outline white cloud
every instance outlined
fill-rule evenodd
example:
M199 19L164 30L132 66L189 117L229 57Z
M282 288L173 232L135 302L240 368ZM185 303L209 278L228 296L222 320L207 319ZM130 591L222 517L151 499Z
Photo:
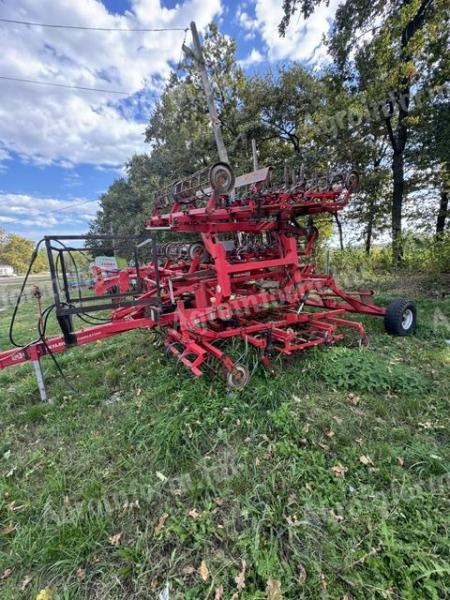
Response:
M4 161L9 159L10 157L8 153L5 149L0 148L0 161Z
M258 25L258 20L250 16L248 12L245 11L243 6L239 6L236 13L236 19L238 23L244 30L248 31L252 31L256 29Z
M64 187L69 188L77 187L78 186L82 185L82 181L80 175L72 169L67 171L65 177L64 175L63 183Z
M144 150L143 136L145 116L168 75L173 63L178 63L184 32L134 33L53 29L1 24L2 50L0 57L0 75L19 78L114 90L126 90L130 97L116 95L1 81L0 126L0 160L4 160L6 151L15 151L25 160L40 164L58 163L68 166L78 163L118 166L133 154ZM123 15L111 14L99 0L87 0L76 2L69 0L17 0L1 9L3 18L109 28L137 28L186 27L194 19L201 30L221 11L221 0L187 0L171 8L162 7L160 0L131 0L130 10Z
M261 62L264 60L264 56L256 49L252 49L252 50L249 55L245 58L239 61L240 66L244 68L246 68L250 66Z
M61 231L76 226L81 230L87 230L89 223L95 215L98 208L98 202L94 200L88 200L84 198L74 198L67 200L35 196L24 194L0 193L0 223L8 224L11 230L20 231L29 228L33 231L40 228L47 229L57 226Z
M0 173L5 173L8 169L6 162L7 161L11 159L11 157L8 152L4 149L0 147Z
M329 5L320 4L315 10L312 16L306 20L297 11L293 16L284 38L280 36L278 28L283 16L282 3L278 0L256 0L254 5L256 21L254 29L258 30L263 41L267 48L267 57L269 61L276 61L286 59L304 61L310 61L314 64L327 59L326 49L322 43L323 35L327 33L337 8L341 0L330 0Z

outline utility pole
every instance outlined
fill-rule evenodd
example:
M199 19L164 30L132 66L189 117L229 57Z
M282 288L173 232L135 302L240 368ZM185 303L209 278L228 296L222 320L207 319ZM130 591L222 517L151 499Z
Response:
M223 139L221 127L214 101L213 91L209 80L205 62L199 37L195 22L191 22L190 26L193 39L194 51L183 45L184 52L193 58L200 72L203 87L211 120L216 144L220 161L227 163L229 162L226 148Z

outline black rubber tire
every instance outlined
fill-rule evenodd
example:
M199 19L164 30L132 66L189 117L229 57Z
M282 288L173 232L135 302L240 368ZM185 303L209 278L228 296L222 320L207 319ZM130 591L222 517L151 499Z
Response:
M401 298L393 301L388 305L384 319L385 331L392 335L403 336L407 336L413 334L416 328L417 315L417 311L414 303L406 299ZM404 318L408 315L410 318Z

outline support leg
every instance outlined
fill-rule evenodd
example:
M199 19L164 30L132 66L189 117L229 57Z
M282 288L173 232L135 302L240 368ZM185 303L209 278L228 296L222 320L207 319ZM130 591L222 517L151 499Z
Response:
M32 364L34 369L38 385L38 387L42 403L48 401L48 399L46 391L44 378L39 358L35 360L32 360Z

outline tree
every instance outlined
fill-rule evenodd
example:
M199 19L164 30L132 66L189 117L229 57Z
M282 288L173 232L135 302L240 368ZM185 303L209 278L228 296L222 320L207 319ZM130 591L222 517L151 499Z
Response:
M243 126L243 134L247 139L256 138L262 161L281 168L285 161L293 158L298 164L318 160L323 154L320 150L321 145L318 134L315 144L313 140L313 115L317 118L327 99L326 84L299 64L294 64L281 70L276 76L271 71L264 75L256 75L250 78L243 90L243 109L241 119Z
M436 239L441 239L446 229L449 212L450 172L450 102L437 98L427 109L418 115L419 121L411 141L411 147L408 154L408 158L415 168L411 181L412 193L421 197L421 202L412 215L418 222L423 222L423 226L427 233L434 231Z
M364 228L365 247L369 253L375 232L385 228L386 203L384 199L387 185L387 145L383 138L381 124L363 119L366 102L364 94L351 92L343 83L342 78L332 71L324 71L320 74L314 73L299 64L293 64L282 69L277 77L272 73L251 77L244 91L243 104L247 135L256 138L262 161L280 168L286 165L298 168L302 165L304 173L357 170L361 175L360 193L353 196L346 217L358 224L357 232L360 239L361 226ZM344 227L338 216L335 220L341 247L344 247Z
M89 231L89 235L108 235L118 237L127 237L139 235L144 231L145 211L143 210L142 197L135 193L129 182L124 177L114 181L107 191L100 198L100 208ZM86 244L94 256L105 254L113 254L118 257L130 258L134 244L125 240L115 239L103 241L90 241Z
M425 63L430 70L437 68L428 55L431 51L433 58L445 55L446 43L445 25L448 21L448 8L445 0L388 0L381 2L370 0L344 0L337 9L334 27L328 43L337 68L350 87L357 87L368 92L371 97L378 96L379 108L385 127L385 134L391 149L391 164L393 183L391 206L391 222L393 258L398 265L402 259L402 212L405 187L405 152L411 127L411 89L419 89L425 80L420 68ZM305 17L310 16L322 0L284 0L283 5L285 14L280 26L280 34L284 34L294 12L300 9Z
M26 272L29 266L33 251L35 247L35 243L17 234L13 233L6 234L4 231L0 229L0 262L13 267L15 272L21 274ZM40 251L37 256L32 267L32 273L39 273L47 270L47 264L45 251Z

